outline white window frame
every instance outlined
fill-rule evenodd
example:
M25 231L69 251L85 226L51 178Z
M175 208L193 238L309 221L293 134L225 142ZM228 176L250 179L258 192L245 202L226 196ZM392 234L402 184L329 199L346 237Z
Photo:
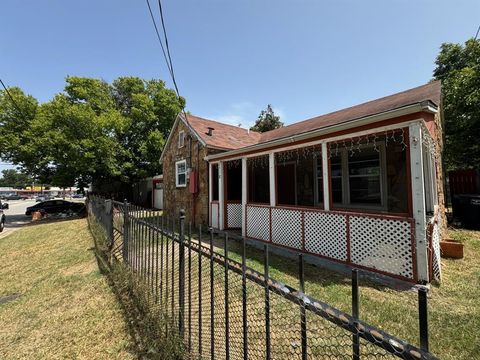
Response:
M175 162L175 171L176 183L176 187L179 188L186 187L187 185L187 168L186 159L185 159ZM183 174L185 175L185 182L184 184L180 184L179 181L179 175L180 175ZM183 163L185 170L184 172L179 172L179 165Z
M178 148L183 148L185 145L185 130L184 132L183 130L179 132L178 143Z
M342 166L342 202L338 203L332 202L333 208L338 207L342 208L355 209L377 210L386 211L388 208L387 198L388 200L386 168L386 147L384 141L377 141L376 143L379 151L380 177L380 182L381 204L377 205L356 203L352 204L350 201L350 187L348 162L349 158L349 149L342 148L338 150ZM373 144L366 145L361 145L359 149L370 148L374 148Z

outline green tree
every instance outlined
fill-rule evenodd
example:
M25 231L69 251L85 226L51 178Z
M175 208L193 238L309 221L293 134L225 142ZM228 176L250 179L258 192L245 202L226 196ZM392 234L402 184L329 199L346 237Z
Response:
M35 135L31 126L37 114L38 108L38 101L30 95L26 95L22 90L17 87L10 87L9 92L15 102L14 104L5 91L0 91L0 157L4 160L17 164L21 164L28 172L32 172L41 166L39 163L38 150L35 146Z
M15 169L6 169L2 171L2 176L0 179L0 186L5 187L12 187L21 189L32 184L33 180L29 175L22 172L20 172Z
M480 169L480 143L478 139L480 132L480 40L469 39L464 45L449 43L442 44L440 52L436 60L436 68L434 72L435 79L442 80L442 89L445 124L445 164L447 170L470 168Z
M66 78L66 85L63 93L58 94L50 101L40 105L33 97L25 95L18 87L9 89L22 110L18 111L4 92L0 92L0 146L0 157L20 166L25 172L35 177L36 181L62 187L71 186L79 182L111 185L118 182L123 189L131 189L131 184L142 178L158 174L161 169L158 161L166 139L176 116L185 105L185 99L177 97L174 91L165 87L165 83L159 79L146 81L136 77L122 77L115 80L111 85L102 80L71 76Z
M280 121L280 117L274 114L272 106L268 104L266 109L262 110L256 121L255 125L250 128L250 130L260 132L264 132L283 127L284 124Z

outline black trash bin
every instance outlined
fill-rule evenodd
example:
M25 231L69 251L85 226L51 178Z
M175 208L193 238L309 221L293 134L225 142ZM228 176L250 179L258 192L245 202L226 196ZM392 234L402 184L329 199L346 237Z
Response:
M453 216L461 222L463 227L471 229L480 229L480 194L463 194L461 195L455 195L452 204Z

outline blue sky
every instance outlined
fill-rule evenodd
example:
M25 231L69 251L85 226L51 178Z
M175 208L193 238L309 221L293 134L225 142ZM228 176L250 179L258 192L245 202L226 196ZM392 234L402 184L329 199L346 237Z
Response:
M287 124L420 85L431 79L435 58L442 42L462 42L474 36L480 21L480 0L433 1L275 0L163 0L164 9L172 54L180 92L187 100L187 109L197 115L246 126L250 126L269 102ZM0 6L0 78L9 85L17 85L43 102L63 90L65 75L97 77L110 81L120 76L131 75L146 78L161 78L171 85L144 0L90 0L74 1L2 0ZM150 0L156 10L156 1Z

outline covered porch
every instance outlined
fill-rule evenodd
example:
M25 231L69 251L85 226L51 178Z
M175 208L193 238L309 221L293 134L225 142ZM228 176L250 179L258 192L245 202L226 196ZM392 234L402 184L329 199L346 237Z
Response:
M243 237L277 245L348 265L373 271L412 282L430 282L440 270L438 259L432 259L432 240L439 232L427 238L427 226L436 222L435 212L437 203L434 143L423 119L377 127L355 129L300 142L280 145L267 149L230 155L219 154L209 159L209 206L210 226L221 230L240 229Z

